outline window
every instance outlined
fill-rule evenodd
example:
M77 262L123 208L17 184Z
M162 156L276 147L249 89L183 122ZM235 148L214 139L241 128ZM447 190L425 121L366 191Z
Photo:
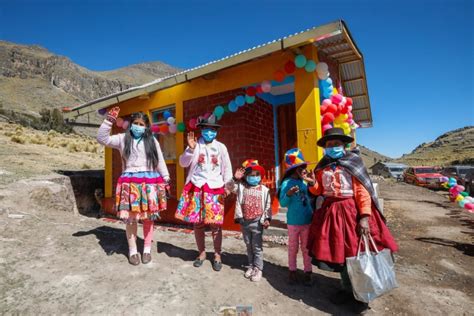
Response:
M164 134L160 133L155 135L159 141L165 160L172 160L176 159L176 144L175 140L176 140L175 134L169 133ZM164 117L164 112L169 112L173 118L175 115L175 106L169 106L171 107L161 108L158 110L151 110L151 119L152 125L162 125L167 123Z

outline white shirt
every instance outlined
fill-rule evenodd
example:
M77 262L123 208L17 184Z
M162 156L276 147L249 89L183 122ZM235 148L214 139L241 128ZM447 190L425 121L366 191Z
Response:
M197 164L192 172L191 181L195 186L201 188L206 182L211 189L220 188L224 186L224 182L221 167L222 162L222 158L218 147L216 142L214 141L208 144L206 144L201 137L198 141L201 146L196 146L196 150L199 150L199 156Z

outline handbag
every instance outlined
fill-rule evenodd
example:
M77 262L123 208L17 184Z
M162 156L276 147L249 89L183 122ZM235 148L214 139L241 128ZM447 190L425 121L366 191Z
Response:
M346 258L347 269L353 290L354 297L358 300L367 303L384 294L398 287L394 269L394 265L390 249L385 249L378 251L371 235L367 236L363 235L359 242L357 256ZM365 252L361 252L361 246L364 243ZM370 251L370 245L374 248L375 252Z

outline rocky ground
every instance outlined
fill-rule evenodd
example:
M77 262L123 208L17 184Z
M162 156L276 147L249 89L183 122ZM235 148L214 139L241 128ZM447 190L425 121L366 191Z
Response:
M209 260L198 270L191 265L196 253L193 235L156 228L152 264L135 267L128 265L124 226L117 222L78 215L76 204L68 178L52 173L56 169L77 170L85 164L92 168L100 168L102 163L101 152L88 147L90 138L50 134L49 146L47 133L36 135L12 125L0 124L0 314L147 314L174 315L233 315L237 305L252 306L255 315L352 315L352 305L335 305L328 299L339 290L339 275L314 269L312 288L287 285L287 248L268 238L264 250L265 261L264 278L259 284L250 282L242 277L246 260L244 243L237 237L224 238L223 271L215 273ZM444 193L388 181L380 181L380 194L385 200L385 213L389 224L400 246L396 266L399 288L373 302L369 314L378 315L474 315L474 216L449 203ZM83 150L70 149L60 143L68 138ZM11 141L15 135L25 137L25 142ZM29 140L38 138L46 142L33 143Z

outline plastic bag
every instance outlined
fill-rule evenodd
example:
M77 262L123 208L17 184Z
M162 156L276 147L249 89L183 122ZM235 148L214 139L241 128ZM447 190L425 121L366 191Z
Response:
M376 247L372 237L363 235L359 243L357 256L346 258L347 267L353 290L353 294L357 300L368 303L378 297L390 291L398 286L396 279L392 257L389 249L384 249L379 252ZM375 251L370 253L369 239ZM364 241L365 251L361 253L361 245Z

